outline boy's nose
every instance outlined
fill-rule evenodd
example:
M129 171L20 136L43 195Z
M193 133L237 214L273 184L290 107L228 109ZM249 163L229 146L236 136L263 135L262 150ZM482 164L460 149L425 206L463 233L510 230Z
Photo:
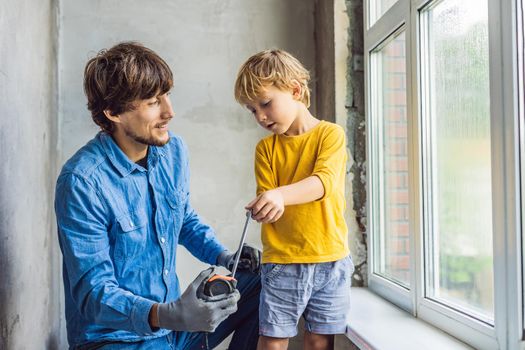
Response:
M265 114L261 112L256 112L256 114L255 115L258 122L262 122L266 121L267 118Z

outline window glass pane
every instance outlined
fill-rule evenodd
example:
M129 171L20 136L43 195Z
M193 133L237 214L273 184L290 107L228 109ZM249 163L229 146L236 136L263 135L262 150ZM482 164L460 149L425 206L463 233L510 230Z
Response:
M369 0L370 25L370 26L374 24L389 8L399 0Z
M427 296L485 320L493 320L493 280L490 125L489 92L488 24L487 2L478 0L445 0L424 11L427 25L426 32L427 48L422 56L422 66L427 68L428 81L425 85L429 95L424 98L429 105L426 123L427 131L424 143L426 149L424 161L425 202L429 209L426 213L427 234L425 239L429 269L426 273L428 290Z
M376 272L406 287L410 286L409 261L410 247L408 217L408 170L406 82L405 33L403 32L396 36L380 49L373 53L373 61L376 79L373 83L372 94L378 94L372 99L376 105L374 109L378 118L377 122L379 135L377 148L378 152L378 197L376 201L379 215L377 244L375 248L376 266Z

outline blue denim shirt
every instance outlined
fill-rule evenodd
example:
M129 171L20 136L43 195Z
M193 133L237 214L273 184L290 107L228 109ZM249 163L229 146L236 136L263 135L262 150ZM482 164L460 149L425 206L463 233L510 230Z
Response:
M162 147L150 146L148 154L148 170L130 161L108 134L101 132L80 150L65 164L57 181L55 203L59 241L63 256L63 276L65 292L65 307L69 346L95 341L117 339L121 341L134 341L164 336L170 331L164 330L153 331L148 324L149 311L154 303L172 301L179 298L180 292L176 269L177 244L182 244L197 258L209 264L215 264L218 256L225 248L218 242L212 229L202 222L190 205L189 196L189 171L187 149L180 138L171 134L169 143Z

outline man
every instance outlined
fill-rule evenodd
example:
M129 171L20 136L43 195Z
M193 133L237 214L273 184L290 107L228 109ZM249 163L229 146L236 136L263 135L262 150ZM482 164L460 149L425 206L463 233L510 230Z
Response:
M176 248L180 243L201 261L230 268L235 256L218 242L212 229L202 222L190 205L188 156L186 147L181 139L168 131L168 124L174 115L169 97L173 79L171 69L156 53L138 43L126 42L102 51L87 63L84 74L84 87L93 121L103 129L65 164L57 181L55 204L59 241L63 257L63 273L68 340L72 349L201 349L206 345L212 348L233 332L231 349L255 349L258 333L258 309L260 286L258 273L260 262L259 251L247 246L243 247L241 258L245 269L236 274L238 290L221 296L208 297L203 294L203 284L216 272L213 268L203 271L181 295L176 270Z

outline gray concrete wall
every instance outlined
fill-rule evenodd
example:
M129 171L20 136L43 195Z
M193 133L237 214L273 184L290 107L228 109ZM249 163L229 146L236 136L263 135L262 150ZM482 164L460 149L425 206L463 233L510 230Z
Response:
M255 190L253 176L253 155L255 144L266 133L257 126L249 113L235 103L233 96L233 86L238 67L252 54L265 48L280 47L294 53L315 74L315 50L313 22L314 1L294 0L229 0L213 1L159 0L153 4L135 0L119 1L111 0L97 1L64 0L61 17L60 144L61 164L97 132L86 108L86 101L82 91L82 75L85 62L99 50L124 40L139 40L159 53L172 68L175 78L172 100L176 115L171 124L171 130L183 136L189 147L192 176L192 203L205 220L216 229L219 237L229 248L234 249L238 246L244 216L244 205L252 199ZM205 266L195 262L182 247L177 269L185 285ZM249 242L259 245L259 226L254 224L250 227Z
M317 117L332 122L336 122L335 83L335 46L334 35L335 31L334 24L334 0L315 0L315 33L316 51L323 54L316 55L317 80L316 89Z
M355 230L353 230L354 235L351 239L351 248L356 269L353 278L353 286L366 286L368 282L367 277L368 271L367 256L368 252L367 237L366 186L366 144L365 121L364 74L363 59L364 55L363 16L363 0L345 0L349 22L348 31L348 55L346 79L347 91L345 106L347 110L347 121L346 126L351 163L348 184L352 192L347 192L348 207L353 209Z
M56 177L57 63L55 0L8 0L0 2L0 222L0 349L55 349L65 347L59 340L63 338L62 329L60 262L54 226L53 199L54 184Z

